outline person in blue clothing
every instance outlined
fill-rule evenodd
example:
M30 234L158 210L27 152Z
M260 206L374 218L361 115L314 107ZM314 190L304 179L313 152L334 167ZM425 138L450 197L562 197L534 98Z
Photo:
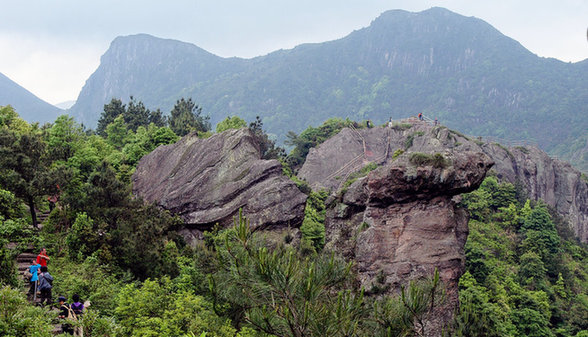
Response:
M33 296L34 296L37 290L38 274L38 272L41 267L41 265L37 263L36 259L32 259L32 264L33 265L29 266L29 271L32 276L31 275L30 281L30 285L29 294Z

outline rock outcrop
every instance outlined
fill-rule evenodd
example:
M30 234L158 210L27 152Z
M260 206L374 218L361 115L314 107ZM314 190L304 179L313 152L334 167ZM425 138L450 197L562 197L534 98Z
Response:
M200 139L194 134L187 135L175 144L159 147L140 161L132 178L134 193L148 201L153 202L181 217L189 229L207 229L218 223L224 227L233 223L233 218L241 208L256 229L292 227L298 227L303 220L306 197L289 178L283 175L281 164L276 160L262 160L257 142L247 128L237 130L230 130L205 139Z
M370 161L383 165L393 160L395 153L406 152L441 153L447 154L465 151L482 152L488 155L496 164L493 169L500 178L512 183L522 185L531 200L542 200L552 207L569 222L570 227L582 242L588 242L588 183L581 177L581 173L568 164L552 158L534 146L522 146L506 147L496 143L470 138L442 126L433 126L415 119L409 119L397 122L392 128L352 129L345 129L316 148L311 149L304 165L299 172L299 177L305 180L315 189L324 188L334 191L342 187L350 174L357 171Z
M328 210L326 225L327 245L355 261L360 281L368 293L395 292L412 280L431 276L437 268L447 288L448 300L445 306L438 309L429 325L439 328L449 321L458 302L457 283L465 269L465 258L464 247L467 237L467 213L458 207L454 196L476 189L480 184L493 163L487 156L479 152L465 152L446 155L447 167L419 166L410 163L406 155L396 161L379 168L352 184L344 194L340 203Z

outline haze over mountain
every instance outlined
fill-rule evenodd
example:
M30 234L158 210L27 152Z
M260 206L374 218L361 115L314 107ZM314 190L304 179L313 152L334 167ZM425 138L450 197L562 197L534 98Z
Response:
M132 95L152 109L159 108L168 112L179 97L192 97L211 117L212 125L230 115L237 115L249 121L260 115L266 129L282 141L289 130L299 132L309 125L317 125L329 117L347 117L358 120L370 119L376 123L422 113L432 118L437 117L444 124L468 134L534 142L547 151L571 162L586 171L588 167L588 121L585 117L588 105L588 60L572 64L538 57L482 20L462 16L441 8L434 8L418 13L396 10L385 12L368 27L354 32L341 39L328 42L302 45L290 50L282 50L251 59L221 58L191 44L144 35L118 37L102 57L100 66L87 81L70 113L86 125L94 128L105 103L115 98L126 100Z
M23 119L29 122L39 122L41 123L54 121L60 114L64 113L64 111L42 100L1 73L0 74L0 106L11 105L19 114Z

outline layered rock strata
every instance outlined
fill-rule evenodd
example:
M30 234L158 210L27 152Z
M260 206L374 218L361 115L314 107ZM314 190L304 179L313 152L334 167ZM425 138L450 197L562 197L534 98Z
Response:
M405 157L372 171L368 176L354 182L343 195L340 202L328 210L326 225L327 246L343 253L347 258L355 261L360 281L368 293L395 292L412 280L430 277L437 268L447 290L448 300L445 306L437 310L429 325L439 328L451 320L452 313L458 302L457 284L465 268L464 247L468 232L466 212L457 206L455 197L461 193L472 191L478 187L493 163L488 156L478 152L465 152L446 155L447 167L437 168L430 166L415 166Z
M238 130L230 130L205 139L200 139L194 134L187 135L175 144L159 147L140 161L132 178L134 194L156 204L179 215L190 229L208 229L217 223L223 226L231 225L240 208L256 229L292 227L298 227L303 220L306 197L289 178L283 175L281 164L276 160L262 160L258 144L249 130L245 128Z
M568 164L552 158L534 146L517 146L509 147L479 139L470 138L442 126L433 126L415 119L394 122L392 127L378 127L370 129L345 129L316 148L310 150L305 163L299 172L299 177L305 180L315 189L325 188L334 191L340 189L351 173L358 171L370 161L383 165L392 162L399 152L454 153L466 151L482 152L488 155L496 164L493 169L501 179L521 186L527 193L528 198L534 200L542 200L557 211L567 221L577 237L584 243L588 242L588 184L579 171Z

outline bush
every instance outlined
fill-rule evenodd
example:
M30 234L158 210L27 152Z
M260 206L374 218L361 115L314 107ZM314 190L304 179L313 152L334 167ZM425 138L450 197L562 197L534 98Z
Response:
M51 314L45 309L39 307L33 306L29 304L21 291L5 286L0 289L0 336L15 337L25 336L46 337L52 337L53 326L51 321L55 314Z
M441 153L435 153L434 155L422 153L415 152L410 155L409 160L412 163L418 166L422 166L429 165L435 168L444 168L448 165L447 161Z

